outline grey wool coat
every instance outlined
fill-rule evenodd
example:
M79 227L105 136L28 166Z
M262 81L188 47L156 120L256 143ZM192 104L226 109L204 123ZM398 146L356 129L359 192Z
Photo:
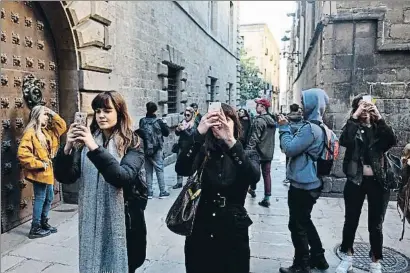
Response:
M126 226L126 217L124 209L124 199L123 188L134 182L144 162L144 155L141 149L130 148L123 158L118 154L114 141L110 140L104 149L103 145L102 133L95 135L95 139L100 148L90 151L85 147L79 151L75 151L66 156L61 148L55 159L54 168L56 179L62 183L69 184L79 180L79 267L80 273L132 272L140 265L132 265L130 250L126 246L134 245L127 241L129 231ZM142 242L140 247L143 248L144 258L145 254L146 243ZM144 226L143 237L146 237L145 221L142 221ZM143 211L139 214L143 219Z

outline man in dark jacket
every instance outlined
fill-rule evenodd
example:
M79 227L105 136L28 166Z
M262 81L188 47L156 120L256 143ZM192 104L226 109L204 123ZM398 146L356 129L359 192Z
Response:
M168 137L170 132L165 120L157 118L156 114L157 110L157 105L153 102L148 102L146 105L147 112L146 117L140 120L138 133L144 142L145 162L146 178L148 186L148 198L152 199L153 195L152 185L153 181L153 172L155 168L160 191L159 199L165 198L170 195L165 189L164 170L164 158L163 149L164 137Z
M264 183L264 187L265 195L263 200L258 204L265 207L270 207L271 185L271 162L273 158L274 149L275 143L275 139L276 123L272 115L268 113L268 109L271 105L269 100L263 98L255 100L256 104L256 111L258 115L255 119L252 128L252 133L248 144L249 148L256 148L257 151L260 157L260 161ZM250 194L254 197L256 196L255 191L257 185L253 185L249 191Z

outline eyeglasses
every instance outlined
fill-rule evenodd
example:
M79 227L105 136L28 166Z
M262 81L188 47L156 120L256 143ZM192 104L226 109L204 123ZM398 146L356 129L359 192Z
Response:
M189 114L184 114L185 117L191 117L191 115Z

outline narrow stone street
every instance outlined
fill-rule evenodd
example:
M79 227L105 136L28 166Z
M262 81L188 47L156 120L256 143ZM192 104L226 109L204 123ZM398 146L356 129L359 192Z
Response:
M78 257L77 214L74 210L77 206L62 205L51 213L51 222L58 225L59 233L47 237L31 241L26 238L29 228L29 222L2 236L2 247L1 272L14 273L73 273L78 272ZM277 147L272 167L273 193L271 201L272 205L269 209L261 207L257 204L263 194L263 183L258 183L258 196L255 200L248 196L246 207L254 223L251 227L251 272L256 273L278 272L280 266L292 264L293 248L288 229L287 187L281 183L285 176L285 158ZM183 251L184 237L176 235L169 231L164 222L168 210L179 191L171 190L171 198L163 200L155 198L150 200L146 212L148 236L147 260L137 273L157 273L161 272L178 273L184 272L184 255ZM327 198L320 198L313 212L313 220L317 227L326 251L326 256L331 266L328 272L333 272L339 260L335 253L335 248L340 242L344 217L344 210L343 199ZM410 228L407 228L405 238L402 242L398 240L401 234L401 225L395 202L390 202L384 226L385 245L410 257ZM357 234L357 242L368 242L367 221L367 210L365 206ZM166 181L169 186L173 185L176 180L174 165L166 167ZM391 259L385 261L391 263ZM407 259L402 260L408 263Z

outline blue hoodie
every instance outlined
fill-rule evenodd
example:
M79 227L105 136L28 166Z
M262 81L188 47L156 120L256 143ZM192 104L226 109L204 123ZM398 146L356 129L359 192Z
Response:
M317 175L317 164L311 157L317 159L324 147L324 137L322 129L318 125L310 123L305 123L294 136L289 124L279 126L281 146L283 151L290 160L287 169L287 178L291 181L291 185L297 188L308 190L316 189L321 186L321 182ZM329 98L324 90L315 88L302 91L302 100L304 111L304 116L305 120L310 121L314 120L319 121L323 121L322 117L329 102Z

